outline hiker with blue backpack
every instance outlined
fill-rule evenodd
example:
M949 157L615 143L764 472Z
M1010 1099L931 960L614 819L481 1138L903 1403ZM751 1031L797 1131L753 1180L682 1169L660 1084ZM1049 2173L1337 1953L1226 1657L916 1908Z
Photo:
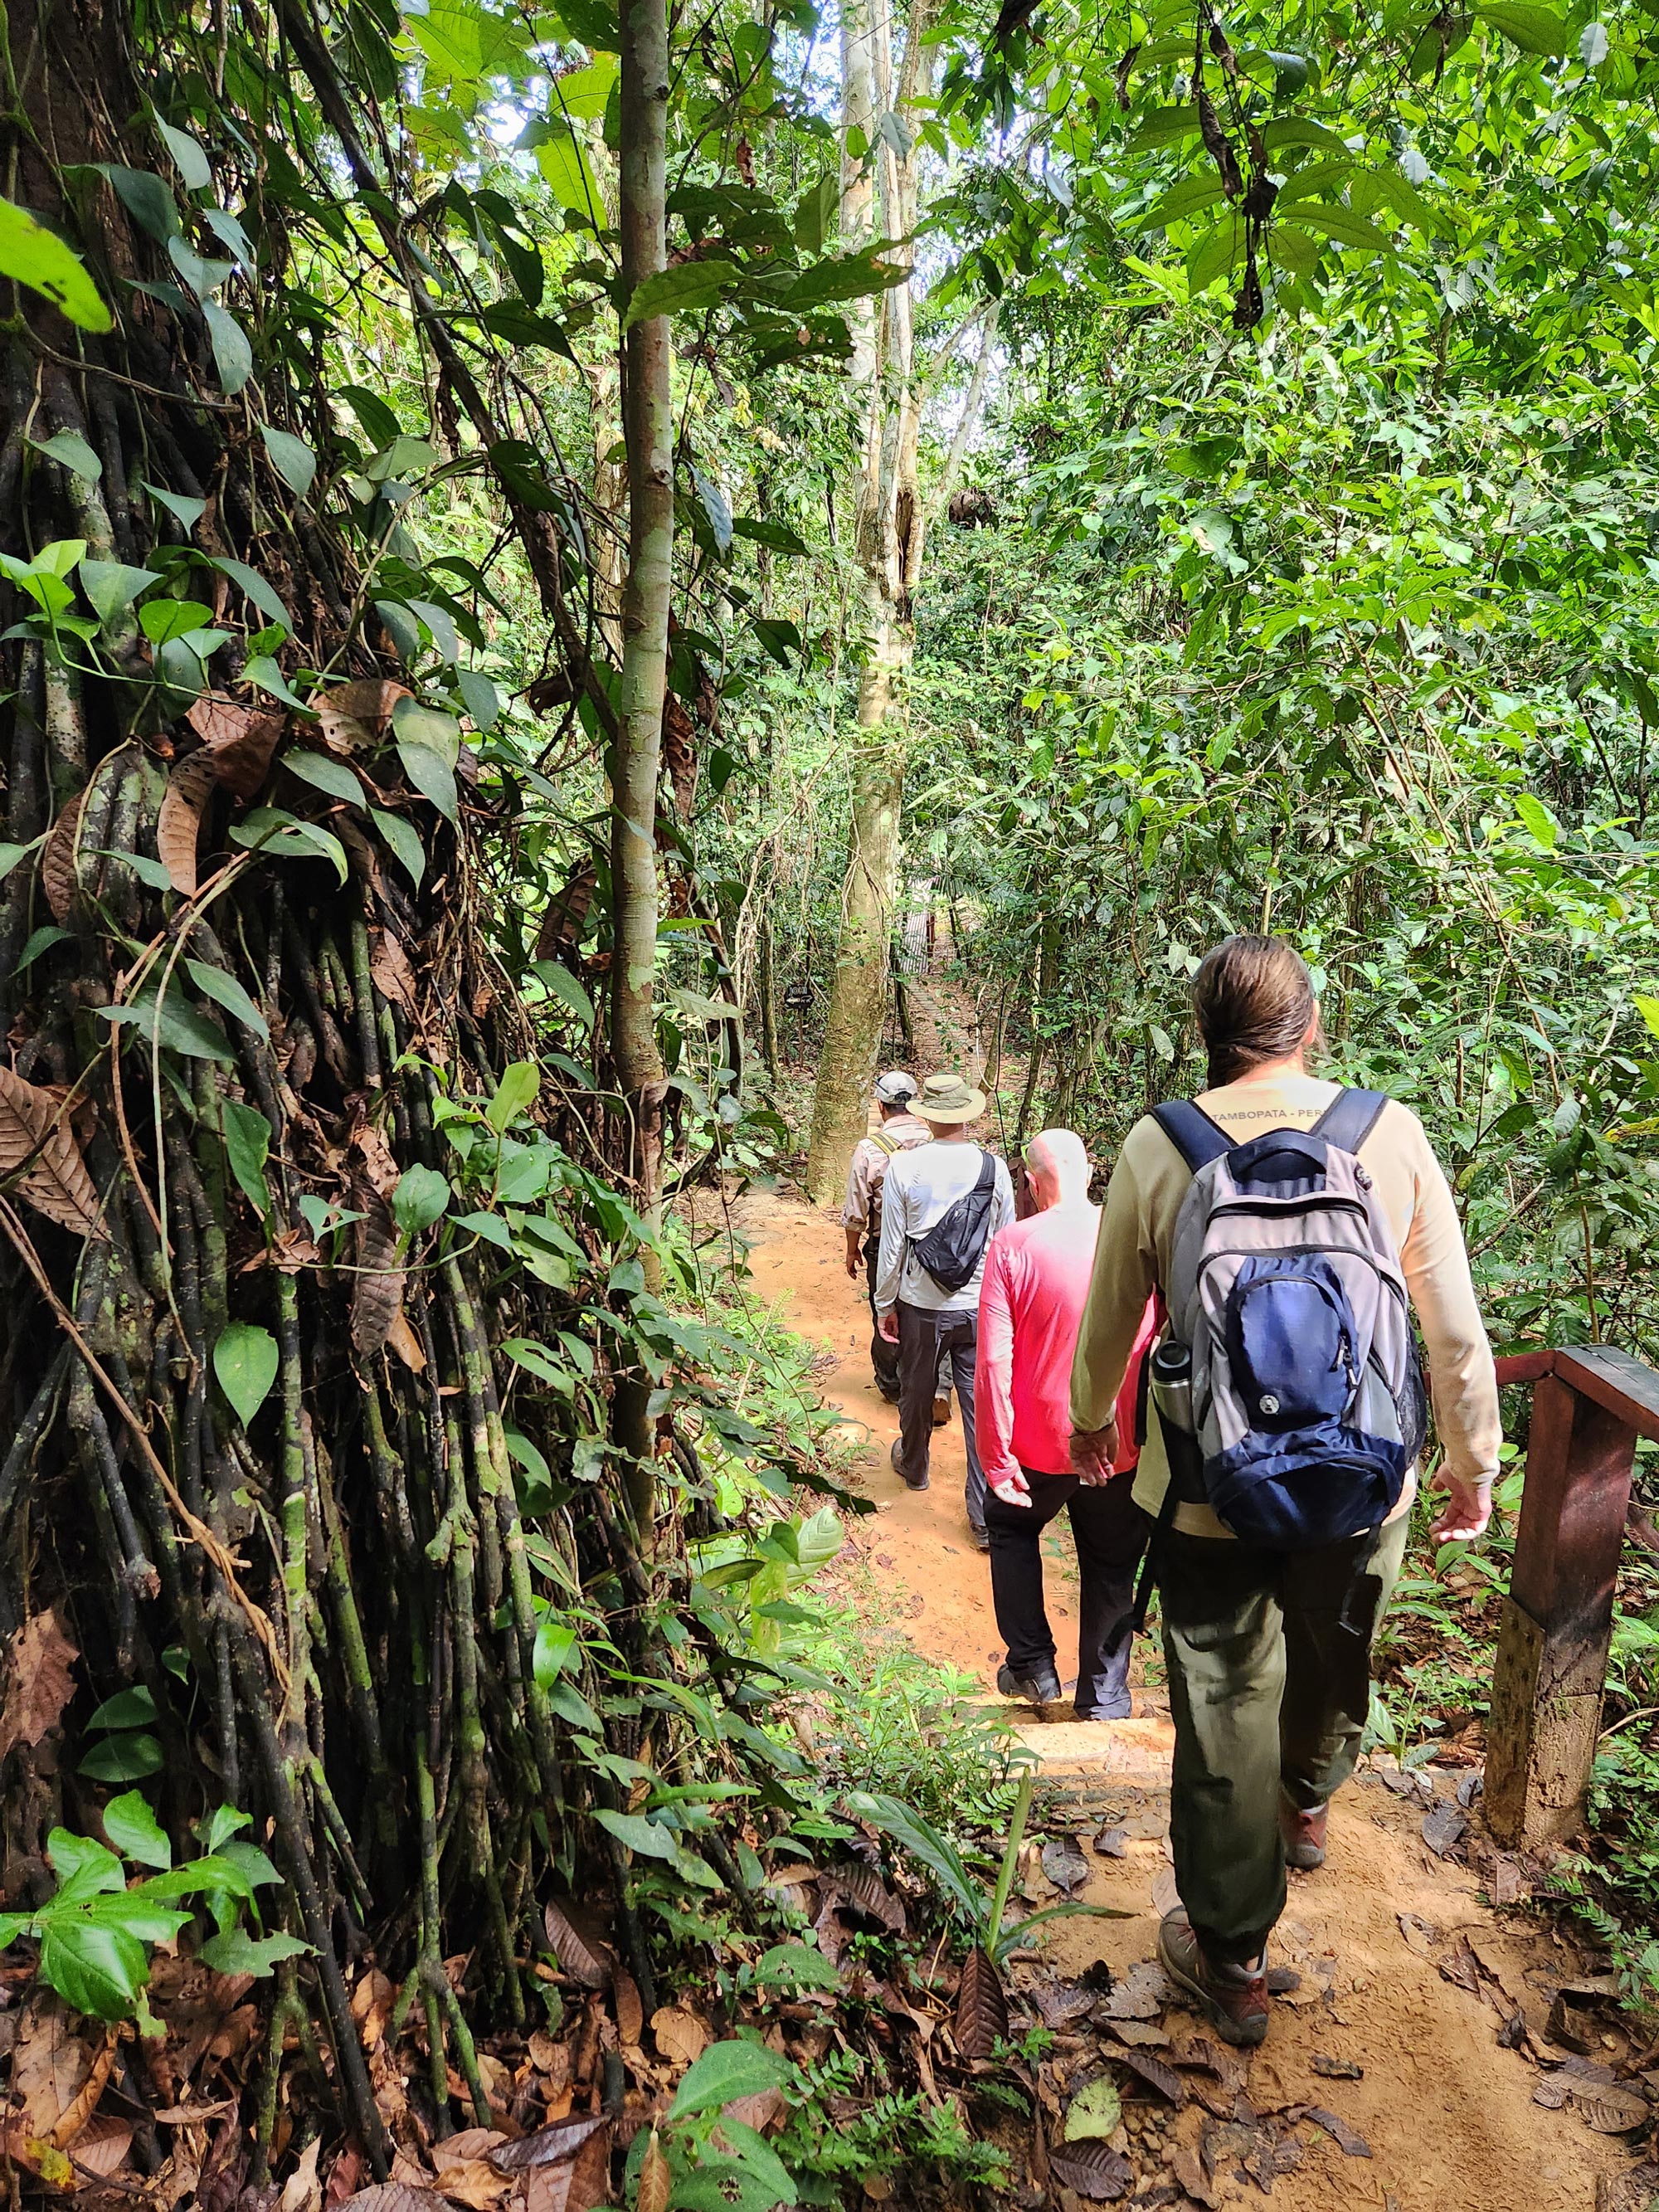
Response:
M885 1173L874 1302L879 1333L899 1349L899 1433L891 1448L891 1465L911 1490L927 1489L935 1393L945 1358L955 1382L967 1462L965 1500L970 1532L976 1549L988 1553L985 1476L977 1448L975 1418L975 1370L979 1295L989 1237L1016 1217L1012 1184L1006 1164L973 1140L968 1131L985 1109L985 1095L957 1074L934 1074L923 1082L911 1110L928 1127L932 1141L892 1158Z
M1267 2029L1267 1940L1285 1905L1285 1864L1310 1870L1324 1863L1329 1800L1354 1767L1370 1705L1371 1638L1401 1568L1427 1412L1409 1309L1415 1311L1427 1359L1447 1501L1430 1532L1437 1542L1475 1537L1486 1527L1501 1437L1496 1377L1451 1192L1418 1119L1400 1103L1314 1078L1306 1058L1322 1040L1315 993L1304 963L1283 939L1246 935L1227 939L1200 964L1192 990L1211 1085L1197 1100L1162 1105L1130 1131L1109 1187L1072 1376L1073 1460L1085 1482L1107 1480L1118 1442L1113 1410L1149 1293L1163 1295L1168 1326L1149 1363L1152 1406L1134 1496L1155 1521L1147 1566L1159 1596L1175 1734L1170 1834L1181 1906L1163 1919L1158 1949L1164 1968L1230 2043L1257 2045Z

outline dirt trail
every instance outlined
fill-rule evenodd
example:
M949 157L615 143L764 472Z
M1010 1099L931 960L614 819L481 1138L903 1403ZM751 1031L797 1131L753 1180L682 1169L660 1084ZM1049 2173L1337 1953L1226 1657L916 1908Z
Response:
M1270 1958L1302 1974L1302 1987L1278 2006L1267 2045L1252 2061L1248 2094L1262 2112L1285 2103L1323 2106L1366 2141L1370 2156L1346 2155L1322 2136L1297 2169L1272 2179L1272 2202L1285 2212L1593 2212L1632 2157L1617 2140L1593 2133L1573 2108L1549 2111L1532 2100L1541 2081L1566 2080L1498 2045L1499 2002L1541 2039L1554 1986L1579 1970L1566 1946L1533 1921L1487 1910L1474 1869L1434 1856L1420 1836L1425 1804L1395 1796L1373 1774L1344 1793L1332 1813L1330 1863L1318 1875L1292 1877L1293 1896ZM787 1324L836 1357L820 1387L868 1451L858 1481L878 1507L852 1534L915 1648L979 1680L992 1705L998 1646L986 1562L970 1547L963 1499L963 1461L958 1423L936 1433L931 1490L909 1493L887 1465L896 1419L871 1382L863 1289L846 1278L837 1218L784 1199L750 1197L740 1209L757 1292ZM1054 1923L1047 1955L1069 1978L1102 1959L1116 1974L1153 1956L1158 1902L1172 1901L1165 1841L1170 1731L1160 1697L1139 1690L1134 1721L1021 1729L1075 1803L1074 1822L1091 1870L1081 1896L1134 1917ZM1062 1516L1053 1534L1049 1601L1064 1675L1075 1670L1074 1569ZM1261 2203L1260 2191L1223 2168L1216 2175L1215 2203ZM1101 1857L1089 1847L1094 1831L1117 1821L1127 1829L1122 1857ZM1179 2042L1194 2027L1190 2015L1171 2009L1154 2033ZM1334 2078L1313 2068L1314 2057L1363 2069L1362 2079ZM1206 2116L1189 2105L1176 2124L1179 2140L1194 2138ZM1034 1903L1053 1898L1036 1865L1024 1879ZM1442 1973L1442 1965L1492 1994L1487 2000ZM1415 1950L1401 1931L1401 1916L1416 1916ZM1623 2044L1594 2056L1617 2063ZM1459 1778L1437 1778L1444 1797ZM1485 1974L1468 1963L1470 1939Z

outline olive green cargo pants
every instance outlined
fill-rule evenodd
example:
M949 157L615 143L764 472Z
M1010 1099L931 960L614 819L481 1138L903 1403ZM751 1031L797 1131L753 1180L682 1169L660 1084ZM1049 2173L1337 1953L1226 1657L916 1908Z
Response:
M1163 1535L1158 1577L1176 1741L1171 1797L1171 1840L1178 1892L1205 1952L1217 1964L1254 1961L1285 1908L1287 1881L1278 1818L1281 1792L1304 1812L1322 1806L1353 1771L1369 1709L1371 1640L1401 1566L1409 1516L1383 1528L1374 1548L1368 1536L1293 1554L1170 1530Z

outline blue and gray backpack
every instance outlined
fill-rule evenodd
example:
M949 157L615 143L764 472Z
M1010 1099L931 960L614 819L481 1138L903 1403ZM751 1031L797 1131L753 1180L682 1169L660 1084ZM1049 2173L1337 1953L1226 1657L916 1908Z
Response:
M1192 1102L1159 1105L1153 1115L1194 1172L1177 1219L1165 1292L1171 1335L1189 1348L1194 1449L1188 1454L1202 1499L1240 1540L1276 1549L1305 1549L1376 1529L1395 1507L1425 1438L1427 1407L1395 1239L1358 1153L1388 1100L1375 1091L1344 1091L1310 1133L1277 1129L1237 1145Z

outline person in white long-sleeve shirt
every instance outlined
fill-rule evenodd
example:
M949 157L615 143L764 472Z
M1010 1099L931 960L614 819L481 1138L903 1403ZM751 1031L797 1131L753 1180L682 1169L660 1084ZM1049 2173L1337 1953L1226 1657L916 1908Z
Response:
M986 1247L992 1234L1016 1218L1012 1188L1006 1165L996 1159L975 1270L958 1289L947 1289L929 1274L915 1254L915 1244L978 1186L987 1153L969 1134L969 1125L984 1111L985 1097L956 1075L937 1075L927 1079L912 1110L930 1128L932 1141L892 1158L886 1173L874 1302L880 1333L899 1346L900 1434L890 1451L893 1468L911 1489L927 1488L934 1395L941 1354L948 1355L955 1381L967 1459L966 1504L969 1521L977 1548L989 1549L985 1527L986 1484L975 1432L974 1384L978 1305Z

